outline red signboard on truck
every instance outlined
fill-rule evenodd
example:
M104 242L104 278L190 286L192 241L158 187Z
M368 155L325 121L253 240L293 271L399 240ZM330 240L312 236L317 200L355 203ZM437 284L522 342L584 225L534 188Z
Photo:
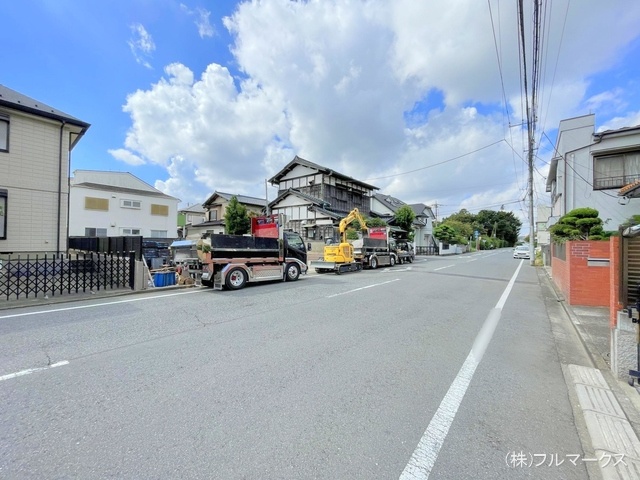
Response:
M256 217L252 217L251 222L251 231L253 236L263 238L279 238L279 231L278 214Z
M368 230L368 237L374 239L387 240L387 227L370 227Z

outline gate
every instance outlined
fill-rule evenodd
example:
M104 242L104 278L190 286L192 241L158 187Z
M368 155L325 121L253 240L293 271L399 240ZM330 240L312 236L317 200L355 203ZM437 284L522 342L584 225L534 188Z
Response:
M634 304L638 299L638 287L640 284L640 236L631 238L621 237L621 250L620 261L621 263L620 300L623 306Z
M113 255L94 253L77 254L73 255L58 254L30 257L31 256L13 258L10 255L0 261L0 299L13 300L42 296L52 296L90 291L96 291L109 289L134 288L135 252L125 255Z

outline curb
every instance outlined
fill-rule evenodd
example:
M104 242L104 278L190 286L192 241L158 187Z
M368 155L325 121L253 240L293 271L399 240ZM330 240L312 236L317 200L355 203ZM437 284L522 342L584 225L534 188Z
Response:
M598 465L603 480L640 478L640 441L632 425L630 417L638 418L638 412L634 412L631 402L617 384L603 358L592 351L590 335L582 326L577 316L556 286L548 270L544 268L545 276L551 287L557 300L561 305L577 334L591 363L597 368L569 364L563 367L567 386L572 388L572 392L577 400L577 409L581 412L592 447L593 457L584 456L583 461ZM620 404L619 397L625 400L626 409Z

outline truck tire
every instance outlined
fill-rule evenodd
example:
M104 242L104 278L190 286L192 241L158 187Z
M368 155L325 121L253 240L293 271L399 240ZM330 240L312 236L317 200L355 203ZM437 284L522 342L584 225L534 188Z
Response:
M409 257L408 260L409 263L413 263L413 258L411 257Z
M393 267L395 266L396 262L395 256L391 255L390 260L390 266Z
M231 269L227 275L225 283L227 288L231 290L236 290L244 288L247 282L247 275L243 268L237 267Z
M378 265L378 260L376 256L370 258L369 262L371 269L376 269Z
M299 278L300 272L300 268L298 264L294 263L290 263L286 265L285 274L285 280L288 281L295 281Z

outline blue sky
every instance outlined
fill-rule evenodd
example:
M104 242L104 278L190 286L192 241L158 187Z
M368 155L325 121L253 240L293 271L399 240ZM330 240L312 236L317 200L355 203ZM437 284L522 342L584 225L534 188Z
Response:
M0 83L93 125L72 153L72 169L127 171L183 202L179 206L203 202L214 190L264 197L264 183L296 155L366 181L405 201L437 205L441 218L464 207L471 211L504 207L525 219L526 167L523 150L521 86L515 2L460 0L450 2L311 0L304 2L269 0L248 2L222 1L123 0L78 2L64 0L2 2L2 39ZM538 159L536 165L536 202L547 203L544 182L552 149L542 132L554 139L559 120L594 112L598 129L640 125L640 1L555 0L547 7L538 116ZM525 12L528 30L532 30L530 10Z

